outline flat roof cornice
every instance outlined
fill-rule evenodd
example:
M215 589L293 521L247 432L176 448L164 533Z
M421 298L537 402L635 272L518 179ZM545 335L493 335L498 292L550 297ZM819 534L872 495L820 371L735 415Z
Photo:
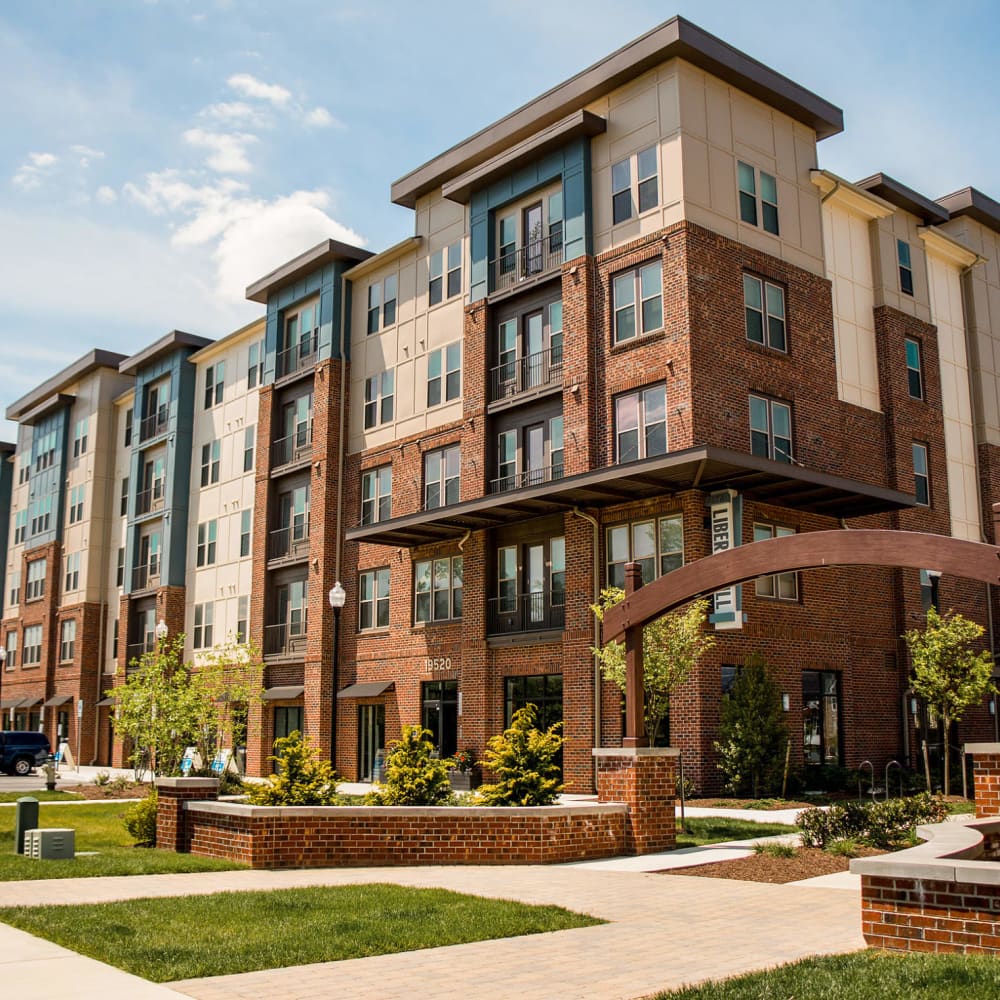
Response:
M122 360L118 370L124 374L134 375L140 367L148 364L164 353L188 346L197 350L208 346L214 342L210 339L177 330L173 330L136 354Z
M655 28L397 180L390 191L393 203L414 209L417 198L500 153L659 64L673 58L681 58L779 110L815 130L819 140L843 131L843 113L839 108L683 18L677 16Z
M23 415L43 404L51 396L58 395L65 387L72 384L91 372L102 367L118 370L121 363L127 358L123 355L100 349L93 349L36 388L9 405L6 411L6 420L19 421Z
M935 225L947 222L950 214L941 206L886 174L879 172L856 182L856 186L874 193L894 205L907 211L923 220L925 224Z
M1000 233L1000 203L972 187L967 187L936 200L952 217L966 215L990 229Z
M246 290L246 299L266 304L269 294L332 261L361 262L372 256L372 252L329 238L292 259L248 286Z

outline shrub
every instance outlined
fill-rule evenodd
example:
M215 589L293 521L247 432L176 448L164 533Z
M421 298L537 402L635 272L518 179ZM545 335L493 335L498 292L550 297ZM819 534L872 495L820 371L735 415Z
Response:
M770 842L768 843L758 843L753 846L754 852L759 855L765 855L775 858L790 858L795 856L796 850L794 846L790 844L782 842Z
M494 783L482 786L478 791L482 805L499 806L538 806L551 804L562 789L559 777L559 766L556 759L564 741L558 730L562 723L556 723L543 733L536 727L537 707L531 703L514 713L511 726L502 734L489 739L483 762L499 779Z
M100 787L108 785L111 779L110 773L106 771L98 771L94 778L94 784Z
M339 780L329 761L323 760L307 738L303 738L299 731L294 731L286 737L276 740L274 744L275 753L268 758L277 763L280 769L279 773L271 776L267 784L255 784L250 786L248 794L249 802L258 805L314 806L335 804L337 800L336 785Z
M823 848L837 840L855 840L875 847L890 848L908 840L918 824L941 821L947 814L947 808L942 800L925 794L908 798L870 803L850 802L823 809L815 808L802 811L796 818L804 845Z
M130 805L122 815L123 825L136 844L153 847L156 843L156 830L157 796L155 788L147 797Z
M365 799L367 804L382 805L409 805L424 806L445 804L452 795L447 772L453 763L450 759L437 759L431 732L419 726L404 726L400 739L391 743L385 761L384 780L377 790L372 791Z
M851 858L856 857L859 851L859 846L856 841L849 839L840 839L829 843L825 849L829 854L841 857Z

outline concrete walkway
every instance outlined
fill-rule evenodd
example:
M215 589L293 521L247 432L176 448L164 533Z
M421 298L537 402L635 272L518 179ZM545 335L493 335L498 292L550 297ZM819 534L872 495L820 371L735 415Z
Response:
M621 858L618 869L593 865L405 868L229 872L0 883L0 905L94 902L122 899L381 881L405 885L441 887L480 895L559 905L610 921L603 926L363 959L173 983L169 989L154 986L0 924L0 973L6 993L21 1000L62 997L133 998L183 996L205 1000L234 1000L288 998L382 1000L413 997L414 990L441 998L587 998L591 1000L638 997L706 979L726 977L811 955L843 952L862 948L858 892L663 875L624 870Z

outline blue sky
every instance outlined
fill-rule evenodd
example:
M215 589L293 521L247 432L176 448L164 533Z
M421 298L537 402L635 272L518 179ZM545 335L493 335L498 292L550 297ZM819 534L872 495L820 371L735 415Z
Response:
M388 201L392 180L677 12L845 109L845 133L820 144L820 164L854 180L881 169L933 198L970 184L1000 199L1000 123L996 107L1000 15L988 1L941 5L927 2L737 3L724 0L673 3L505 0L503 4L240 0L3 0L0 17L0 414L9 403L93 346L130 354L173 327L218 338L259 314L259 306L242 300L245 285L328 235L380 250L412 232L412 214ZM12 439L13 425L0 421L0 438Z

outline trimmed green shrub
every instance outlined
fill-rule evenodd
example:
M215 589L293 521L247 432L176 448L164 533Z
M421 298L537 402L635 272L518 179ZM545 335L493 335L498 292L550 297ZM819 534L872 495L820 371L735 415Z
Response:
M836 841L851 840L881 848L892 848L910 839L916 826L925 823L942 821L947 814L947 807L941 799L925 793L907 798L872 803L852 802L831 806L826 809L814 808L801 811L796 818L804 845L823 848Z
M790 844L782 842L771 842L767 843L758 843L752 846L756 855L764 855L775 858L790 858L796 856L796 850L794 846Z
M400 739L391 743L385 762L384 780L378 788L366 795L365 804L426 806L444 804L450 800L452 794L447 772L455 765L450 759L439 759L434 755L436 751L431 732L419 726L404 726Z
M154 847L156 842L157 795L155 789L145 798L130 805L122 816L123 825L128 833L138 845Z
M329 761L321 759L318 752L308 739L296 730L286 737L277 739L274 744L275 753L268 758L279 765L280 773L270 776L267 784L253 784L248 787L248 799L251 804L262 805L314 806L335 804L338 800L336 789L339 778Z
M537 727L537 706L530 704L514 713L511 726L502 734L489 739L484 757L484 765L499 778L495 783L482 786L478 791L481 804L491 806L538 806L551 804L563 788L559 778L559 766L556 759L564 741L558 731L562 723L556 723L543 733Z

